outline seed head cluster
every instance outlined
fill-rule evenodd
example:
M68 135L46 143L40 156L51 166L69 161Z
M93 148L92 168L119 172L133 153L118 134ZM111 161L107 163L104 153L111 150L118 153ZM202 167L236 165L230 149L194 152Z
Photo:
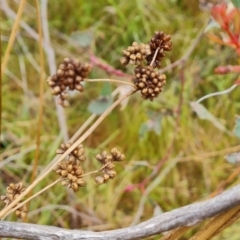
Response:
M19 195L25 191L25 189L22 182L20 182L15 184L11 183L6 189L6 194L2 196L0 196L0 200L4 202L6 205L6 206L8 205L16 199ZM27 205L25 204L19 208L15 211L16 216L20 218L24 218L26 216L27 212Z
M72 188L74 192L78 191L79 187L82 187L86 185L86 184L82 176L84 172L81 166L81 162L85 161L84 150L83 146L81 145L80 145L70 153L67 160L64 160L59 163L54 170L62 179L62 185L69 187L67 188ZM72 144L70 143L66 143L68 144L61 144L60 149L57 150L57 154L63 154Z
M149 66L145 67L141 67L139 66L135 68L135 79L134 83L141 92L143 98L152 100L156 97L158 96L158 95L162 90L166 82L166 76L163 74L161 74L153 69L153 68Z
M63 106L63 107L67 107L69 104L67 100L68 99L68 95L67 91L70 90L77 90L81 92L85 91L81 83L86 78L89 73L91 69L90 65L86 63L85 64L81 63L78 59L72 58L65 58L63 62L59 65L57 72L53 76L49 77L48 77L47 81L48 85L52 88L52 94L54 95L58 95L59 97L59 104Z
M172 49L171 35L168 35L160 31L161 32L155 32L155 34L148 44L142 44L144 43L139 44L135 42L130 46L127 49L123 50L123 56L120 61L122 65L132 64L137 66L134 70L135 74L135 78L132 80L135 85L137 90L141 92L143 99L150 99L151 101L156 97L157 97L162 90L166 82L166 77L164 74L160 74L155 68L160 68L162 59L165 57L167 51L171 51Z
M95 156L98 161L104 166L101 168L102 176L97 176L95 179L96 183L101 184L106 183L109 179L113 179L116 175L115 166L114 162L119 162L124 160L125 159L125 155L115 148L113 148L109 154L107 151L104 151L100 154L98 154Z
M133 42L131 47L130 45L127 49L123 50L123 56L120 61L121 61L121 64L126 65L129 63L133 65L137 65L141 64L142 60L143 62L147 56L151 54L150 47L148 44L142 44L144 43L138 44L137 42Z
M84 156L85 151L83 145L81 144L69 154L69 159L67 160L75 159L81 161L85 161L86 159L85 154ZM69 142L66 144L63 143L61 144L59 149L57 149L56 153L58 154L62 154L73 145L71 144L73 143Z
M155 33L154 37L150 40L149 45L151 50L151 54L146 57L148 64L152 64L151 63L154 57L156 50L157 52L157 54L153 63L153 68L160 68L162 59L164 58L166 54L164 53L167 51L171 51L172 49L171 35L164 34L164 33L160 31L161 32L155 32Z

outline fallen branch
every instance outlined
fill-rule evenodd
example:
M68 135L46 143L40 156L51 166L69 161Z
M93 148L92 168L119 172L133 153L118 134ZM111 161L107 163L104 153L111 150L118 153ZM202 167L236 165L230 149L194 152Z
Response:
M96 232L80 230L70 230L54 227L23 223L0 221L0 237L11 237L29 239L70 239L119 239L123 240L132 239L142 239L142 238L154 235L184 226L190 226L229 210L239 205L240 205L240 184L227 191L211 199L201 202L192 204L164 213L152 218L149 220L135 226L114 230L100 232Z

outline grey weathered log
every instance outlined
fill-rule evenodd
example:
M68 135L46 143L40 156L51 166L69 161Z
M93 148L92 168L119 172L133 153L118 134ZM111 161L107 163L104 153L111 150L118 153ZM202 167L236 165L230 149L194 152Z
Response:
M141 239L177 228L183 226L191 226L206 219L217 215L239 205L240 207L240 184L230 189L215 197L201 202L191 204L165 213L159 215L139 224L138 225L121 229L100 232L96 232L81 230L69 230L50 226L46 226L34 224L0 221L0 237L11 237L29 239L53 240L78 239L117 239L121 240L134 239Z

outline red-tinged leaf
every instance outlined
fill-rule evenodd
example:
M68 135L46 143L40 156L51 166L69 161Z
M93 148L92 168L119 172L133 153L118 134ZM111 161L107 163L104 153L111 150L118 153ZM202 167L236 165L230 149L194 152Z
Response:
M239 39L240 35L240 9L235 9L234 14L234 16L232 20L233 24L233 30L235 35L237 36L235 37Z
M225 66L219 66L216 68L214 70L215 73L220 74L235 73L239 73L240 71L240 65L235 66L229 65Z
M226 74L230 72L230 70L228 66L220 66L214 69L214 73L219 74Z
M235 84L240 85L240 79L238 79L235 83Z
M210 39L211 40L219 44L226 45L226 43L222 40L216 36L211 34L207 34L207 35Z
M214 19L223 27L224 26L226 21L227 21L227 13L226 15L227 5L224 3L216 5L212 8L211 14Z
M238 66L230 66L231 68L231 72L240 73L240 65L236 65Z

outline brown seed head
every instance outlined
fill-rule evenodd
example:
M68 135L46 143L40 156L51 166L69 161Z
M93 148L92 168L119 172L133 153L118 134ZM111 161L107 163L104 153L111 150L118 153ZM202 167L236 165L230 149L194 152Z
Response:
M159 94L162 90L166 82L166 76L163 74L161 74L154 70L151 66L145 67L143 67L139 66L135 68L135 78L134 83L137 89L140 90L143 98L152 100L159 95Z
M68 160L61 161L56 167L54 170L63 180L62 181L62 185L69 187L67 188L72 188L75 192L81 187L85 186L85 182L82 177L84 173L82 168L80 164L82 162L81 161L85 160L85 156L83 156L84 152L84 149L82 145L80 145L70 153ZM61 153L61 154L65 151L73 144L70 143L66 143L68 144L61 144L60 149L57 150L57 153Z
M151 54L150 46L148 44L144 44L142 43L138 44L137 42L133 42L131 47L130 45L127 49L123 50L123 56L120 61L122 65L126 65L129 63L133 65L138 65L145 60L145 58Z
M13 201L19 197L21 193L22 193L26 190L25 189L22 182L18 182L20 183L12 184L14 183L9 184L9 185L6 189L6 194L1 196L0 195L0 200L4 202L7 206L8 205ZM20 218L24 218L26 215L27 210L27 206L25 205L23 205L15 211L16 216Z
M99 184L103 184L105 181L104 177L100 176L98 176L95 178L95 182Z
M151 54L146 57L146 59L148 63L149 66L154 57L156 50L158 50L155 60L152 66L155 68L160 68L161 66L161 61L165 55L166 50L167 51L171 51L172 49L171 35L168 35L160 31L161 32L155 32L155 33L154 37L150 40L149 44L151 52Z
M75 90L75 89L81 92L85 91L81 83L88 75L91 70L91 66L89 64L85 63L80 63L79 59L69 58L65 58L63 62L60 64L58 69L56 73L52 76L47 78L47 82L48 84L52 89L52 94L55 95L59 95L59 104L60 104L64 107L68 106L69 104L67 100L68 96L66 93L67 90Z
M113 157L113 161L123 161L125 159L125 155L120 152L117 148L113 148L111 151L112 157Z

